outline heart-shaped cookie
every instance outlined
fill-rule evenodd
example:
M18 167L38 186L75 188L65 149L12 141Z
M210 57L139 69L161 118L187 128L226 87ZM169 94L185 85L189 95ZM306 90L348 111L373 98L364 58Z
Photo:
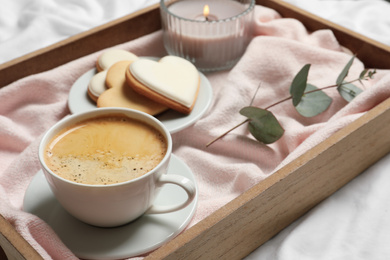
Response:
M133 90L127 85L125 77L125 72L132 61L121 61L116 63L109 68L107 72L106 79L106 84L109 88L100 95L97 100L97 107L122 107L134 109L140 111L147 113L151 115L156 115L168 109L167 107L159 103L153 101L144 96L139 94Z
M88 88L88 94L91 99L95 102L97 102L98 97L106 90L112 86L106 85L106 77L107 71L111 66L119 61L133 61L139 58L136 55L130 52L124 50L118 49L110 49L103 52L99 57L96 62L96 68L98 73L93 76L89 83Z
M165 105L181 113L189 114L194 106L199 91L200 79L199 73L195 66L190 62L182 58L174 56L166 56L158 61L154 61L149 59L139 59L131 63L128 70L126 72L126 79L128 84L137 92L155 101Z

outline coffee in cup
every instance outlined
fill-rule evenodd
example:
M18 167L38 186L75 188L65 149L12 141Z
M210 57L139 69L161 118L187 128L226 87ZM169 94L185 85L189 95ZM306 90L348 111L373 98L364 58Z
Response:
M68 116L51 127L44 135L39 146L39 161L48 184L59 203L73 216L86 223L97 226L110 227L122 225L134 220L144 214L155 214L172 212L182 209L192 202L196 194L196 185L190 180L180 175L167 172L172 151L172 139L170 133L162 123L154 117L139 111L123 108L100 108L93 110ZM155 205L154 201L159 191L166 184L178 185L186 192L187 198L181 203L170 205Z
M118 114L113 114L84 120L63 129L53 137L46 147L44 159L48 167L56 174L65 179L79 183L98 185L104 185L123 182L137 178L145 174L150 171L159 164L165 155L167 150L167 142L160 132L155 128L146 123Z

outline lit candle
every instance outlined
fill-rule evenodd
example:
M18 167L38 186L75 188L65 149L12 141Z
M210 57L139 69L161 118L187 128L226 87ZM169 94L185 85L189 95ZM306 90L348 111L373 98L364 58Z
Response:
M209 5L206 4L203 9L203 14L200 14L195 17L195 20L202 21L216 21L218 19L215 15L211 14L210 15L210 10Z
M172 1L174 3L165 5L167 1L161 0L161 11L164 33L164 44L169 54L183 57L194 63L199 69L204 71L224 69L233 66L242 55L252 35L251 28L254 4L254 0L248 0L245 5L244 1L224 0L190 0Z
M208 21L209 11L209 6L207 5L205 5L203 10L203 14L205 18L206 21Z

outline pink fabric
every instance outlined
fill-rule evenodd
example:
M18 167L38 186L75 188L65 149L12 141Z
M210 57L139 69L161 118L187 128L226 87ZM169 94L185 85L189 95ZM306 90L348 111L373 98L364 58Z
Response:
M304 64L312 64L309 76L309 82L320 87L333 85L339 73L351 57L342 51L340 46L331 31L325 30L309 33L298 20L282 18L274 11L257 5L255 21L255 36L238 64L232 70L206 74L213 87L214 96L212 106L208 113L192 126L173 135L174 145L173 153L186 162L195 174L199 188L199 202L197 211L190 226L194 225L210 214L274 172L278 168L297 157L390 96L390 74L386 71L378 71L375 79L365 83L365 91L349 104L340 97L334 88L326 91L334 100L330 108L322 114L313 118L304 118L295 111L290 102L285 102L271 109L286 131L283 137L275 143L268 146L261 144L253 139L245 126L240 127L208 148L205 144L244 119L238 112L240 108L249 104L260 81L262 85L254 102L254 106L265 107L289 95L289 86L294 76ZM61 242L48 225L35 216L22 211L23 196L30 181L40 168L37 156L37 149L41 136L50 126L69 113L67 106L68 92L74 81L85 72L92 68L99 53L95 53L46 72L24 78L5 87L0 90L0 212L45 259L70 259L74 256ZM166 56L162 43L161 32L157 32L134 41L115 47L128 50L140 56ZM347 79L355 79L364 67L360 61L355 60Z

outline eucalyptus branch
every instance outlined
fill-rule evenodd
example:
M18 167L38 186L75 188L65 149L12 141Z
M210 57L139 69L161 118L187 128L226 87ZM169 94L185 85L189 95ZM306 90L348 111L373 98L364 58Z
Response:
M244 125L244 124L249 122L250 120L251 119L247 119L242 122L238 124L232 128L222 134L208 143L207 142L206 147L210 146L212 144L218 140L222 138L229 133L242 125Z
M274 142L283 135L284 131L277 120L272 113L267 110L286 101L293 100L293 104L299 113L307 117L315 116L327 109L331 102L331 98L326 95L323 90L332 88L336 88L344 99L349 102L362 91L351 83L359 81L362 85L362 80L372 79L377 70L364 69L360 74L359 78L346 82L344 81L352 64L354 55L337 78L336 84L321 88L319 88L307 83L307 78L310 64L305 65L295 77L290 88L291 95L272 104L263 109L251 106L261 85L259 85L252 99L249 107L245 107L239 111L241 114L247 117L247 119L233 127L206 144L207 147L242 125L249 123L249 129L252 135L258 140L266 144ZM313 94L317 92L319 94Z

